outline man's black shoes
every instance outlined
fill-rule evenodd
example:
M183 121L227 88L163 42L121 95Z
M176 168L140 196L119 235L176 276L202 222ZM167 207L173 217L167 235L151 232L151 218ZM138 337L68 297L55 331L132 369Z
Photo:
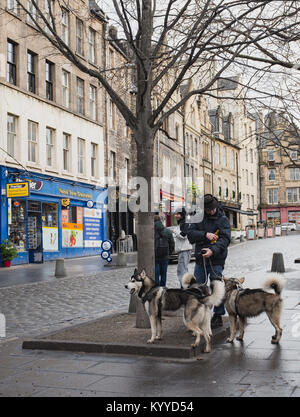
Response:
M222 316L218 314L214 314L214 315L211 321L211 328L214 329L220 327L224 326L223 325L223 323Z

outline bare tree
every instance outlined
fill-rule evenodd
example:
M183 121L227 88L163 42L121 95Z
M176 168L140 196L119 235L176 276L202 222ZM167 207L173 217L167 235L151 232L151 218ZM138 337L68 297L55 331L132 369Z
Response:
M253 86L253 81L263 76L274 74L281 68L299 71L300 66L289 52L299 39L300 21L299 17L300 5L298 1L258 0L160 0L115 0L108 2L112 22L118 29L128 53L128 62L134 67L136 87L135 106L131 107L124 100L112 81L112 74L119 72L118 68L93 69L86 65L63 40L59 28L59 16L52 13L52 1L48 0L48 17L36 0L30 0L36 10L36 14L28 9L27 2L16 0L21 7L35 23L37 30L62 54L82 71L98 79L126 121L132 132L137 148L137 175L144 178L148 184L148 211L138 213L138 266L153 276L154 266L153 214L151 210L151 179L153 175L153 145L155 136L166 118L182 107L192 95L217 95L217 81L226 74L238 71L247 72L249 83L246 87L250 93L254 91L258 95L257 85ZM175 98L179 87L191 77L198 81L193 83L195 87L182 97ZM70 8L73 3L61 0L58 6ZM105 8L105 0L100 3ZM96 8L92 0L92 8ZM78 12L74 6L74 14Z

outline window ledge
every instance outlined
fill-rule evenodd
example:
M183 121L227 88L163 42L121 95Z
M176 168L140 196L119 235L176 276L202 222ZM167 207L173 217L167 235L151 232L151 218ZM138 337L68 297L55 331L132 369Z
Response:
M27 163L26 166L27 167L31 169L36 169L34 170L42 171L42 169L38 164L32 163Z
M59 174L59 172L54 168L50 167L46 167L45 170L47 172L56 173L54 174Z
M73 175L72 173L68 171L62 170L62 175L70 177L74 177L74 173Z
M85 56L79 53L80 52L75 51L75 55L82 59L82 60L86 61L88 60L84 57Z
M96 62L91 62L93 61L88 60L88 63L96 69L99 70L99 65L98 67Z
M85 176L79 176L78 174L77 178L79 181L83 180L84 181L88 181L89 179Z

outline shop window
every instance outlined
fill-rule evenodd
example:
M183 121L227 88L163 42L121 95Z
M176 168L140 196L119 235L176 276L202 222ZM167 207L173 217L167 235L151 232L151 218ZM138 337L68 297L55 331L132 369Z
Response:
M18 251L25 251L26 249L26 205L25 201L13 199L8 199L8 237L13 243L16 247Z
M41 203L37 201L35 201L29 200L28 203L28 212L35 212L39 213L41 210Z
M43 203L42 206L42 221L43 227L58 227L58 208L57 204L53 203Z
M62 209L62 235L63 239L62 246L65 247L83 247L83 207L71 206L70 205L69 210Z

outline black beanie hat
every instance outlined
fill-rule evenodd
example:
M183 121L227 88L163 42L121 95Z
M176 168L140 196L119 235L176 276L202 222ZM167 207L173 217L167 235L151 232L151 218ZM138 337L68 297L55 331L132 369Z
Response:
M212 210L218 207L218 201L215 197L210 194L206 194L204 197L204 209L207 210Z

